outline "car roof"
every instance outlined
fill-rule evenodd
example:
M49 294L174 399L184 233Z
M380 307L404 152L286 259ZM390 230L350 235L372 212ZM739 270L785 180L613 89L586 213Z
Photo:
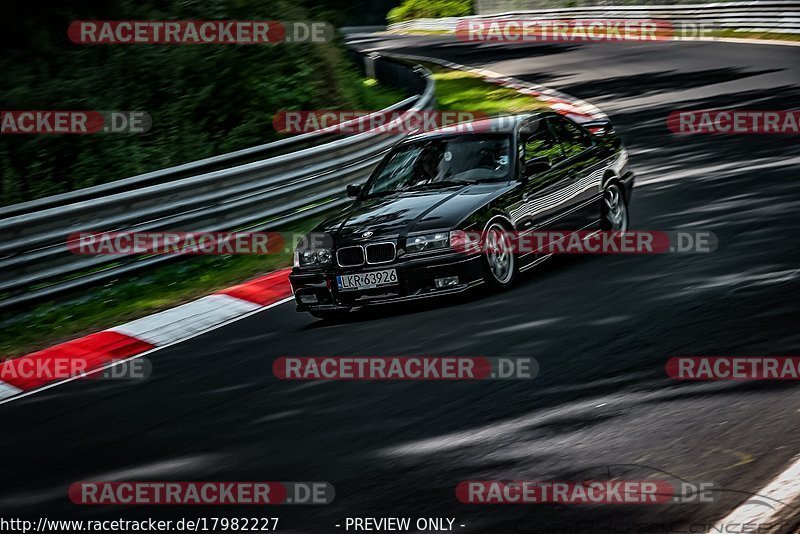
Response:
M506 115L466 122L413 135L404 140L402 144L428 139L457 135L478 135L490 133L503 134L512 134L520 123L530 118L547 116L553 114L552 112L532 112L529 113Z

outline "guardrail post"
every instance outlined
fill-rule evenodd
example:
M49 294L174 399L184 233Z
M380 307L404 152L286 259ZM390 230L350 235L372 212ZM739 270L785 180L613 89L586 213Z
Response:
M365 74L368 79L376 79L375 63L381 56L377 53L373 52L364 56L365 66Z

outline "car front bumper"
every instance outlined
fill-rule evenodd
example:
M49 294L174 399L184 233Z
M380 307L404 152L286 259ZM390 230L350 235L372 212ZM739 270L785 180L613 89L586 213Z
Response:
M294 267L289 277L295 297L298 311L328 311L343 310L379 304L402 302L425 298L449 295L462 292L482 283L482 267L480 255L468 255L448 252L423 257L398 259L391 263L356 267L339 267L334 265L324 269L305 269ZM339 289L336 276L382 270L397 269L398 284L368 289L344 291ZM437 278L458 277L458 284L437 289L435 283Z

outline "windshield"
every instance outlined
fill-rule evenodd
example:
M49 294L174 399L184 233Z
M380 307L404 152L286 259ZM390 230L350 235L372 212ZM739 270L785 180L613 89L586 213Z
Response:
M402 146L392 154L368 185L367 195L396 191L483 181L506 180L510 174L510 136L489 135L485 136L465 136L425 140Z

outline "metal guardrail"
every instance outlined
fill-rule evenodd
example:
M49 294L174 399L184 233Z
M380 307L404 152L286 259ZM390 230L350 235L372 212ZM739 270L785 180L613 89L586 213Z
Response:
M603 6L618 6L622 5L637 6L669 6L693 4L697 4L697 0L475 0L474 7L475 13L480 15L493 14L505 12L563 8L570 7ZM745 4L740 0L716 0L714 4L724 3L729 4ZM758 3L776 3L776 0L752 0L749 4Z
M337 28L340 33L346 35L362 33L372 33L384 31L386 30L386 25L371 25L369 26L355 26L341 27Z
M348 136L327 132L315 132L239 151L60 195L0 208L0 309L56 295L70 290L104 281L175 258L169 254L142 258L113 256L80 256L68 250L68 235L79 232L230 231L262 231L291 223L348 204L343 185L367 176L383 156L402 136L376 132L366 132ZM428 70L374 55L363 58L367 71L381 82L403 88L416 94L382 111L417 111L434 107L434 83Z
M433 30L454 32L459 21L472 19L485 20L509 18L548 19L661 19L677 24L703 24L705 29L718 30L734 30L752 32L800 33L800 1L795 0L783 1L722 2L703 4L649 5L605 5L547 9L536 0L477 0L476 9L480 14L468 17L450 17L438 19L418 19L389 25L389 31Z

